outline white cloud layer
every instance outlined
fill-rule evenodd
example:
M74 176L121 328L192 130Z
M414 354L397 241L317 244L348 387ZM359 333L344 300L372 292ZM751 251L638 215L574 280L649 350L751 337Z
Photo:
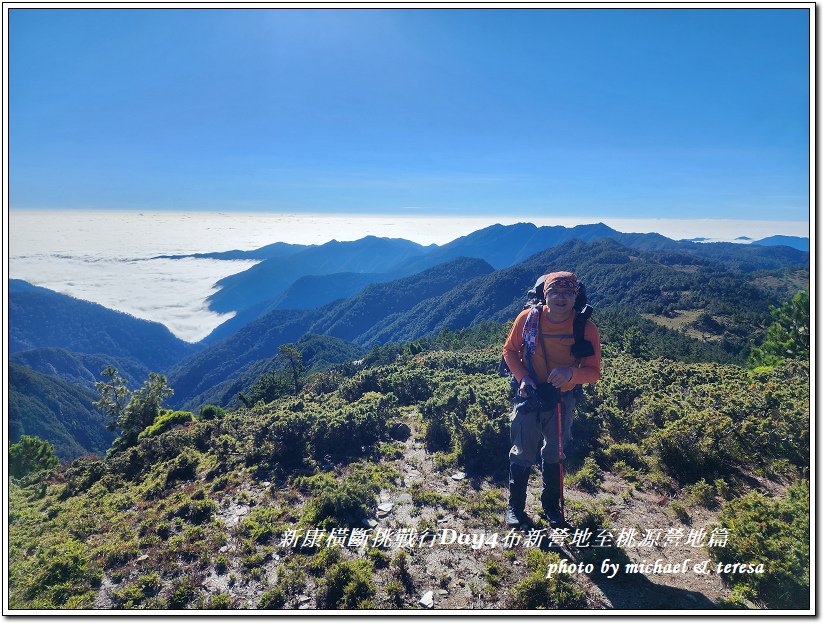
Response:
M730 241L741 236L757 239L776 234L809 236L809 226L807 222L661 219L622 219L606 217L480 217L448 217L377 215L324 215L214 212L10 211L9 218L10 276L163 324L181 338L194 343L231 316L209 312L204 301L213 291L216 280L249 268L255 262L200 259L150 259L159 255L185 254L236 249L250 250L275 242L321 244L330 240L355 240L366 235L405 238L423 244L442 244L495 223L509 224L528 221L540 225L574 225L601 221L622 232L657 232L674 239L700 237Z

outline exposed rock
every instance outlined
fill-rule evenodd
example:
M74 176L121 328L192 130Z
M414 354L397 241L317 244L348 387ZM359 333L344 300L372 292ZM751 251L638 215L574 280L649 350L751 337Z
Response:
M233 503L219 514L219 516L226 524L229 529L237 525L240 521L242 517L248 515L250 511L250 507L237 503Z
M434 607L434 598L433 591L429 590L420 598L419 603L425 608L430 609Z
M111 597L112 592L115 590L116 586L108 576L104 574L96 597L95 596L94 607L96 609L109 609L113 608L113 603Z

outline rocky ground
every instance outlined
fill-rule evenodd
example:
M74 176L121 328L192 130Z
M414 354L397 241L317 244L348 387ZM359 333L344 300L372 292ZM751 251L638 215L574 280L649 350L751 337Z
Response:
M550 534L538 514L540 477L536 472L531 478L527 506L536 521L539 532L521 532L515 538L502 523L507 494L505 478L476 480L453 468L439 467L421 439L419 415L411 409L393 433L399 439L394 457L383 460L399 475L392 486L382 490L370 517L362 519L370 537L358 546L347 546L346 557L365 557L381 534L387 558L396 558L399 551L405 550L404 592L391 598L382 589L398 577L397 569L375 570L376 607L386 609L506 609L508 590L527 575L526 554L530 548L550 549L571 565L591 563L594 569L570 574L585 596L581 609L712 609L729 591L716 573L696 574L691 567L710 558L704 546L717 512L698 506L690 507L687 518L676 518L670 509L668 497L640 489L610 473L593 493L571 485L566 486L567 517L573 522L565 539L550 545ZM206 595L229 595L232 608L256 608L265 592L277 583L279 565L290 557L289 547L271 549L255 579L243 574L237 526L266 499L271 499L277 486L265 481L249 483L221 499L217 517L230 537L218 550L230 563L224 570L209 565L196 579ZM602 561L617 552L597 547L598 534L593 533L588 548L568 544L581 510L595 504L607 511L609 532L614 540L623 539L620 550L631 563L689 564L687 572L620 573L611 578L601 572ZM317 578L309 574L300 590L286 597L285 609L316 609ZM95 604L96 608L112 608L111 594L121 586L104 577ZM699 543L687 543L691 530L707 529ZM486 544L457 543L482 535ZM577 458L572 453L567 463L573 476ZM270 543L279 547L281 536L274 536ZM138 558L134 564L136 576L142 560ZM526 545L529 539L542 541Z

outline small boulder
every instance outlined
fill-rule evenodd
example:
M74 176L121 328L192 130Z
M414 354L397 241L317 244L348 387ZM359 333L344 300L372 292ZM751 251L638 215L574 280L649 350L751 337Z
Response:
M405 441L411 436L411 428L406 424L402 422L394 422L388 426L388 432L391 438L398 441Z

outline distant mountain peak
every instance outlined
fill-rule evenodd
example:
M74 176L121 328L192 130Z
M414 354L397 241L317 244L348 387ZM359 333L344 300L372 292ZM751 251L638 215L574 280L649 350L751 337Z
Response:
M803 237L783 235L775 235L758 240L753 241L751 245L760 246L785 246L809 253L809 249L810 239L807 237Z
M579 224L571 228L567 228L574 231L584 229L601 232L606 232L617 233L618 231L602 222L598 222L593 224Z

